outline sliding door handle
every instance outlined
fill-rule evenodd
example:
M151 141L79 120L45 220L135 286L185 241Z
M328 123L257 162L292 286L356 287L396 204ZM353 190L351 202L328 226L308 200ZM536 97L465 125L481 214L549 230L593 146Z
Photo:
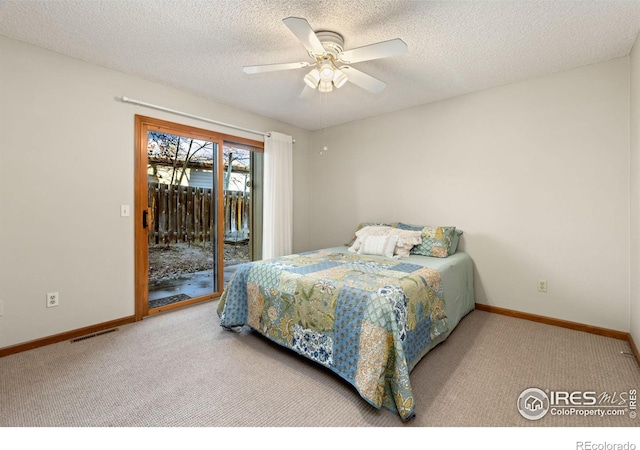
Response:
M142 225L144 229L147 229L148 227L148 210L145 209L142 214Z

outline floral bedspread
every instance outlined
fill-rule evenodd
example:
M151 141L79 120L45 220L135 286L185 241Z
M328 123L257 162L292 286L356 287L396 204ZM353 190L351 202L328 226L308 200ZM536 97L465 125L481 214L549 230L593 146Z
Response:
M427 344L448 329L440 276L437 270L393 259L321 250L244 264L239 267L223 293L217 310L222 326L228 328L247 325L272 340L332 370L354 386L365 400L377 408L383 407L398 414L404 420L414 417L414 401L409 376L409 368Z

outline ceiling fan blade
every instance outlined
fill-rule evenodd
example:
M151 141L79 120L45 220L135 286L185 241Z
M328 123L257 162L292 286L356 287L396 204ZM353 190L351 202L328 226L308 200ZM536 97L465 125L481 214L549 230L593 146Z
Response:
M393 39L391 40L377 43L345 51L338 55L338 59L348 64L377 59L401 55L407 52L407 44L400 39Z
M378 93L385 89L386 83L360 71L353 68L349 66L343 66L339 68L347 77L349 81L358 86L370 92L374 93Z
M289 17L283 20L284 23L301 42L307 51L315 55L324 55L326 52L320 41L305 18Z
M297 69L308 67L310 64L307 62L298 62L296 63L288 63L274 64L251 66L245 66L243 69L244 72L248 74L252 74L268 72L284 70Z

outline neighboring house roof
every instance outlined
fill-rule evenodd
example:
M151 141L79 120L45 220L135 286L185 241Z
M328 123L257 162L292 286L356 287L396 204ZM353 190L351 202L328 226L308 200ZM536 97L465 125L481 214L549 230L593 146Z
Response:
M213 163L209 160L203 160L201 161L189 161L187 168L196 169L213 170ZM154 156L148 156L148 163L171 167L174 163L172 159L165 158ZM249 166L235 159L232 163L232 170L235 172L250 172ZM227 170L228 166L226 163L223 170ZM182 160L180 163L182 164Z

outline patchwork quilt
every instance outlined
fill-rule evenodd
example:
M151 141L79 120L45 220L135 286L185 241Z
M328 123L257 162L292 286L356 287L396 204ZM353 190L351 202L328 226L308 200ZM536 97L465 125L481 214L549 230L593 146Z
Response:
M408 373L427 344L448 330L440 273L436 269L388 258L320 250L240 265L222 295L217 310L222 326L228 329L246 325L275 342L330 369L354 386L363 398L376 408L385 408L396 413L404 420L414 417L414 400Z

